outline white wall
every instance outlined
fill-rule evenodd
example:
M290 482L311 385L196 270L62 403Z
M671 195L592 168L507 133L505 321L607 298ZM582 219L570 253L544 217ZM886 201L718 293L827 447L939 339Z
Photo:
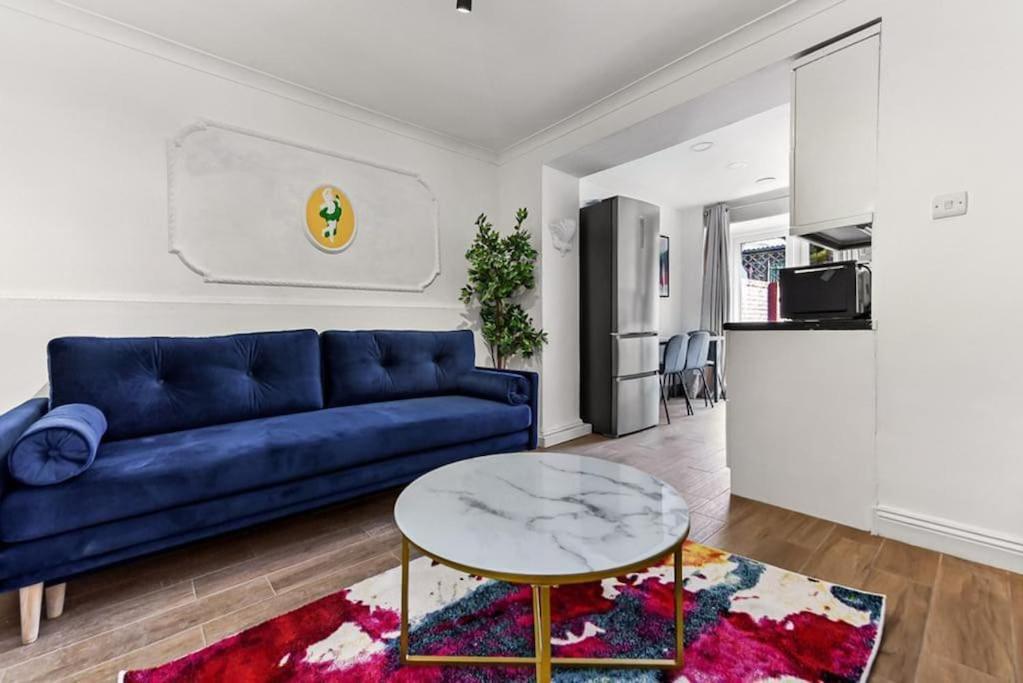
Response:
M661 234L669 236L669 274L670 278L669 297L660 299L660 336L664 337L700 329L704 234L702 206L682 209L661 205Z
M575 177L545 166L542 170L543 203L538 230L542 235L541 287L543 292L541 318L549 337L549 343L543 354L542 365L545 372L556 369L563 381L541 383L541 431L544 444L548 446L588 433L590 429L580 421L579 377L580 373L579 313L579 266L578 235L574 241L570 252L563 254L554 248L548 224L559 219L572 219L579 223L579 180Z
M1023 99L1016 84L1023 75L1023 50L1016 35L1023 22L1023 5L1016 0L996 0L980 5L963 0L934 3L927 0L805 0L647 79L503 154L499 175L501 204L540 200L540 166L595 141L876 18L883 17L878 203L874 257L877 334L877 437L879 532L964 556L1023 570L1023 460L1020 456L1023 428L1018 412L1023 402L1023 308L1016 299L1016 259L1023 241L1014 210L1019 183L1017 160L1023 150ZM934 223L928 216L932 196L961 189L970 191L969 215ZM555 372L544 372L544 382L566 381Z
M692 311L686 311L682 303L688 293L680 281L685 271L683 264L684 256L692 256L691 252L684 254L684 238L681 212L675 208L661 205L660 210L660 235L669 237L669 297L659 297L659 321L658 332L662 338L687 331L684 321L688 312L691 319Z
M33 395L46 380L45 345L50 337L69 334L200 334L293 327L453 328L464 323L457 293L465 278L464 252L474 232L473 221L482 210L492 214L497 204L496 165L383 121L354 120L343 107L239 71L232 72L198 55L166 54L158 42L127 48L108 36L94 37L91 25L73 29L0 7L0 279L0 410ZM421 173L439 199L441 235L441 276L423 293L363 292L206 284L167 250L166 140L200 116Z
M1018 0L968 1L891 0L884 5L880 104L879 195L874 255L877 331L879 501L882 533L1023 570L1023 353L1023 309L1018 296L1019 255L1023 252L1023 237L1017 209L1021 179L1019 160L1023 150L1023 46L1020 42L1023 6ZM962 217L932 222L929 202L936 195L959 190L969 191L969 213Z
M506 150L500 155L497 173L499 212L501 216L511 215L518 206L539 207L549 200L543 196L543 166L556 163L570 153L758 70L789 58L797 52L872 18L877 13L868 6L853 6L833 0L807 0L782 9L747 29L736 32L602 101L574 116ZM564 386L560 393L575 391L578 379L571 369L552 363L542 362L542 384ZM544 274L548 281L544 286L541 299L572 300L578 293L562 291L552 284L551 270L555 261L548 260ZM530 311L538 322L546 324L542 303L538 300ZM545 244L542 257L547 258L549 246ZM698 318L693 318L692 327L699 327ZM535 235L540 227L530 224ZM555 353L549 348L544 355ZM541 428L546 424L542 415Z

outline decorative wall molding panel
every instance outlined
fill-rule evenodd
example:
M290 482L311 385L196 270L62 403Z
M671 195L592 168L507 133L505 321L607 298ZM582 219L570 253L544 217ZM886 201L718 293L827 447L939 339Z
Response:
M104 293L81 294L63 291L34 293L0 293L0 302L11 302L44 304L54 302L63 302L93 304L161 304L180 306L198 305L212 306L227 305L234 306L272 306L288 308L305 307L317 307L346 310L389 311L412 310L465 313L465 306L459 303L448 304L421 300L409 303L394 304L347 302L334 303L330 301L305 298L287 298L264 296L186 296Z
M257 285L415 292L423 292L440 274L438 202L424 180L414 173L210 121L198 121L168 143L169 250L208 282ZM344 188L358 221L358 236L349 248L335 254L313 248L306 234L306 205L312 191L326 184Z

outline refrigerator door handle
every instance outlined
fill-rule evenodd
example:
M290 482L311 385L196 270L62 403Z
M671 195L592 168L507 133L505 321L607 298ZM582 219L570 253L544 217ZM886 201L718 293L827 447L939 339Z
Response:
M627 382L632 380L645 378L648 377L658 376L660 374L656 371L649 371L641 373L624 376L621 376L613 378L613 382L618 383Z

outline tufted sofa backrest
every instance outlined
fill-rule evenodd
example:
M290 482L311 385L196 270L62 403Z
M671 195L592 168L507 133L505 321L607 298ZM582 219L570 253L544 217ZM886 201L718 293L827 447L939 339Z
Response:
M409 331L326 331L321 336L326 405L331 407L443 394L454 390L458 376L475 368L475 350L473 333L468 330L437 332Z
M51 400L52 407L69 403L87 403L102 409L109 423L105 440L122 439L323 408L319 339L314 329L201 338L117 338L65 337L52 340L48 345Z

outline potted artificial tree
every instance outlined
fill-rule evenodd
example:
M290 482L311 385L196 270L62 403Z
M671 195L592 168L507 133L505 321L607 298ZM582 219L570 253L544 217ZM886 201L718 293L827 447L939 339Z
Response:
M534 327L532 319L517 300L526 292L535 288L535 263L538 253L532 245L529 233L522 227L529 212L524 207L516 212L516 223L510 235L503 236L489 223L486 214L481 214L476 221L477 233L466 257L469 263L468 283L461 289L460 300L468 306L475 300L481 321L481 333L489 349L494 366L502 370L506 367L509 359L517 355L529 359L547 343L547 332Z

